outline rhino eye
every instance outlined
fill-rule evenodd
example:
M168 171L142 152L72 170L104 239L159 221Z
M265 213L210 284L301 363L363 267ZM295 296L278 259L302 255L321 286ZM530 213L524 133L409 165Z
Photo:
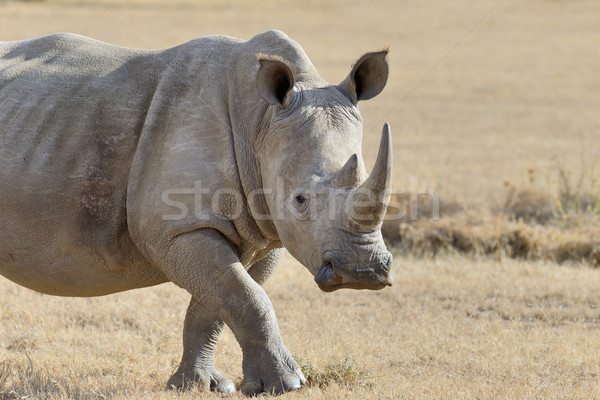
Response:
M295 196L294 201L294 205L297 210L297 211L302 212L306 211L309 201L304 195L300 194Z
M296 217L302 220L305 220L309 218L308 212L310 200L310 198L306 198L304 194L297 194L293 199L293 205L297 213Z

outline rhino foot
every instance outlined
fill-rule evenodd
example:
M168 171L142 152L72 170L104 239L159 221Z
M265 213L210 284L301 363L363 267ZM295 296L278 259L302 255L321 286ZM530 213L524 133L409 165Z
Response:
M240 388L243 394L247 396L255 396L263 392L276 395L300 388L307 381L300 368L286 349L282 347L281 351L273 352L268 350L263 352L257 357L244 357L244 378Z
M186 390L197 384L199 389L205 391L214 390L220 393L228 394L236 392L235 386L231 380L223 376L214 368L208 368L206 369L193 371L186 374L184 371L177 371L169 380L167 384L167 388L178 390Z

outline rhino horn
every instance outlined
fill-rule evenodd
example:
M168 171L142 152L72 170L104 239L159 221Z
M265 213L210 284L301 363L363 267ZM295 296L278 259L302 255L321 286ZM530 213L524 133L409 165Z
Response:
M358 200L362 204L355 204L353 218L358 225L364 228L373 228L379 225L382 221L390 200L392 172L392 160L391 133L389 124L385 123L384 125L377 158L372 173L362 185L355 189L356 193L355 199L369 199L365 201Z
M360 181L360 172L359 167L358 158L357 154L353 154L341 169L335 173L331 179L333 185L339 188L353 188L359 185Z

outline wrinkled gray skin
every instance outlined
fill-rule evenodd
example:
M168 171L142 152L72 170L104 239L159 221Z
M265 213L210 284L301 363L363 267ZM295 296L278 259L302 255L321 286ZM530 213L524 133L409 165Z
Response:
M262 286L281 257L283 246L312 272L321 289L329 291L344 287L378 289L391 284L389 272L391 257L383 243L379 227L388 200L391 162L389 127L385 126L378 161L367 181L360 152L362 125L356 102L378 95L387 81L386 51L365 54L339 86L323 82L299 45L280 32L269 31L245 42L224 36L203 37L171 49L155 51L125 49L71 34L58 34L25 41L0 43L0 274L15 282L42 293L64 296L96 296L173 281L193 295L185 320L182 363L167 384L181 389L196 381L203 388L233 393L235 385L216 370L213 363L216 341L225 323L231 328L243 350L243 393L282 392L299 388L306 380L282 342L273 308ZM189 191L209 187L211 193Z

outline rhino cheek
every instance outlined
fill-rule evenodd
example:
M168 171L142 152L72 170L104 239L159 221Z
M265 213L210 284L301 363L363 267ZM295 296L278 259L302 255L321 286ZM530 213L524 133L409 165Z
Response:
M304 227L297 223L298 221L289 222L283 221L278 221L278 234L283 245L290 254L314 275L316 274L321 266L320 257L318 262L315 262L315 258L318 252L314 244L314 236L309 232L305 232Z

